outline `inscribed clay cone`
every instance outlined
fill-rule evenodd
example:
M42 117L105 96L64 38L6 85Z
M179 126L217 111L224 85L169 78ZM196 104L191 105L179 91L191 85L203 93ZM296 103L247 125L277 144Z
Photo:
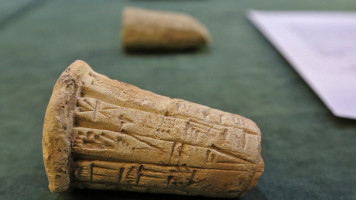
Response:
M197 20L186 14L174 12L155 11L137 8L127 8L123 10L122 28L122 46L128 50L178 50L195 49L203 46L209 44L210 37L208 32L204 25L203 25Z
M178 194L189 195L199 195L213 197L235 197L240 196L256 185L264 169L264 165L261 155L261 132L254 122L241 116L225 112L179 99L173 99L140 89L132 85L117 81L95 72L83 61L78 60L69 66L57 80L46 112L43 130L43 158L49 182L49 187L52 192L64 192L71 188L83 188Z

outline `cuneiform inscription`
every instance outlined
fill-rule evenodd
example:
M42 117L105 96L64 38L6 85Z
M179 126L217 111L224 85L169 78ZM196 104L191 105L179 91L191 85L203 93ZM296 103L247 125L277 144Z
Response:
M208 148L206 147L158 139L143 136L111 131L77 127L73 129L73 136L74 140L72 149L75 154L84 155L88 158L94 159L99 158L118 161L132 161L146 163L185 166L208 168L222 168L238 170L242 170L252 164L238 156L214 146L214 145ZM190 159L194 156L194 160Z
M163 151L162 147L169 145L164 143L166 141L158 140L138 135L132 135L126 134L122 132L116 132L104 130L85 128L81 128L77 127L73 129L74 138L73 147L74 151L79 151L83 149L96 151L94 150L116 149L121 151L119 152L125 152L130 151L131 154L133 154L135 150L141 149L144 150Z
M116 106L104 103L104 105L101 101L91 98L78 98L77 101L78 108L78 112L89 114L90 114L92 120L95 121L97 116L97 115L101 115L105 117L109 117L109 111L113 109L115 109Z
M211 181L217 181L215 179L220 176L245 176L240 171L228 170L206 169L196 168L181 166L165 166L149 164L112 162L104 161L76 161L75 178L78 181L93 183L98 183L105 182L106 184L123 185L130 185L146 187L174 188L177 189L182 188L189 189L212 189L210 184L207 184ZM240 184L227 182L226 184L234 185L233 189L237 191L244 188L238 188ZM246 179L247 181L248 174L247 173Z
M119 137L118 139L109 134L105 132L97 130L76 130L78 131L73 130L76 132L76 136L73 144L74 146L75 147L101 149L107 148L108 149L113 149L120 145L120 142L122 143L121 145L127 145L129 144L124 141L120 141Z
M199 145L208 148L215 146L243 160L256 160L258 155L258 151L251 151L245 148L250 146L247 142L253 144L260 140L259 136L253 134L249 134L245 130L226 126L213 124L195 119L161 115L156 113L139 110L132 108L118 106L92 98L84 97L80 97L78 101L78 110L76 113L76 123L79 127L83 127L116 132L125 133L134 137L138 140L145 141L149 138L192 145ZM155 145L156 141L153 143L146 143L159 150L159 145ZM245 139L248 134L248 141ZM96 114L92 113L96 110ZM166 149L165 147L160 149Z
M101 184L110 184L115 188L155 188L185 191L193 190L224 191L226 185L232 184L230 192L237 193L246 190L240 185L248 185L253 173L250 169L254 167L258 154L254 145L249 149L252 144L259 142L260 138L255 130L248 129L245 121L233 115L180 100L173 100L177 103L168 104L166 110L154 110L155 105L145 98L144 103L127 95L132 93L119 92L119 100L109 100L108 94L97 94L100 90L93 91L86 87L84 96L78 97L77 108L75 114L75 125L73 129L73 142L72 151L78 167L75 174L77 180L84 182L89 187L92 183L94 188ZM226 183L217 185L213 183L222 177ZM241 175L238 182L234 181ZM140 107L145 104L150 106ZM220 185L225 187L219 189Z
M261 138L259 129L252 121L240 116L213 109L186 101L161 96L118 81L112 80L105 76L95 73L85 62L77 61L64 72L55 87L47 111L43 134L44 149L43 153L51 191L60 192L72 187L100 189L113 189L146 192L157 192L218 197L235 197L243 194L250 188L255 186L263 170L264 164L260 154L261 149L260 142Z
M219 124L226 126L236 127L237 128L241 128L246 127L246 123L240 118L235 115L217 110L209 108L208 107L193 103L182 100L175 100L172 104L169 109L170 115L174 116L174 115L186 117L190 118L194 118L198 120L203 120L210 123Z

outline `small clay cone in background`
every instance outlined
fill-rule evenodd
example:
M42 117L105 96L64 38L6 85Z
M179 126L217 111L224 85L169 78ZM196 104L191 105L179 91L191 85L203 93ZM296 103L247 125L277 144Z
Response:
M134 51L165 50L169 51L197 49L208 44L210 40L209 32L200 22L187 14L174 12L156 11L130 7L124 9L122 19L122 29L121 36L123 48L129 51Z
M71 188L82 188L178 194L187 195L199 195L213 197L236 197L242 195L256 185L264 169L264 165L261 155L261 134L259 129L253 121L243 117L179 99L173 99L140 89L134 86L111 79L95 72L84 61L76 61L65 70L56 82L46 113L43 130L43 158L49 182L49 187L52 192L64 192Z

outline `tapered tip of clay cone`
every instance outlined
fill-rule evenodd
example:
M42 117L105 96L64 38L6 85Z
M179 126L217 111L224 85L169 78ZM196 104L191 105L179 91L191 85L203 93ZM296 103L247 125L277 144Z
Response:
M211 39L210 35L206 27L196 19L189 15L183 13L162 11L157 11L130 7L123 10L121 39L123 48L129 51L142 50L165 50L169 51L180 50L190 50L199 48L210 43Z
M71 149L70 137L73 121L72 112L73 114L76 102L76 96L78 92L81 76L92 70L85 61L77 60L64 71L57 81L54 87L51 98L48 105L43 126L43 140L42 138L44 164L49 182L49 189L53 192L66 192L70 187L70 181Z

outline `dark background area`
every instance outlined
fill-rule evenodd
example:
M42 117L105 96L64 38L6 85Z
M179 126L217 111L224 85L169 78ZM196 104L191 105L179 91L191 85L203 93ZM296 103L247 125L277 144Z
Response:
M44 199L49 200L90 199L185 199L190 200L199 198L168 195L139 194L123 192L79 190L64 194L55 194L50 192L43 164L41 143L44 114L55 82L64 69L76 59L83 59L96 71L115 79L135 85L143 89L174 98L180 98L250 118L258 124L262 132L262 153L265 163L265 170L257 187L242 198L246 200L259 199L265 200L288 199L356 199L356 121L336 118L331 113L285 60L245 18L247 9L284 10L326 10L355 11L356 5L355 0L300 0L296 1L274 0L267 1L247 0L166 0L123 0L74 0L51 1L39 0L13 0L0 2L0 174L0 199ZM121 12L125 6L130 6L186 12L199 19L210 30L213 41L209 47L196 52L169 54L126 54L120 47L119 33L121 25Z

